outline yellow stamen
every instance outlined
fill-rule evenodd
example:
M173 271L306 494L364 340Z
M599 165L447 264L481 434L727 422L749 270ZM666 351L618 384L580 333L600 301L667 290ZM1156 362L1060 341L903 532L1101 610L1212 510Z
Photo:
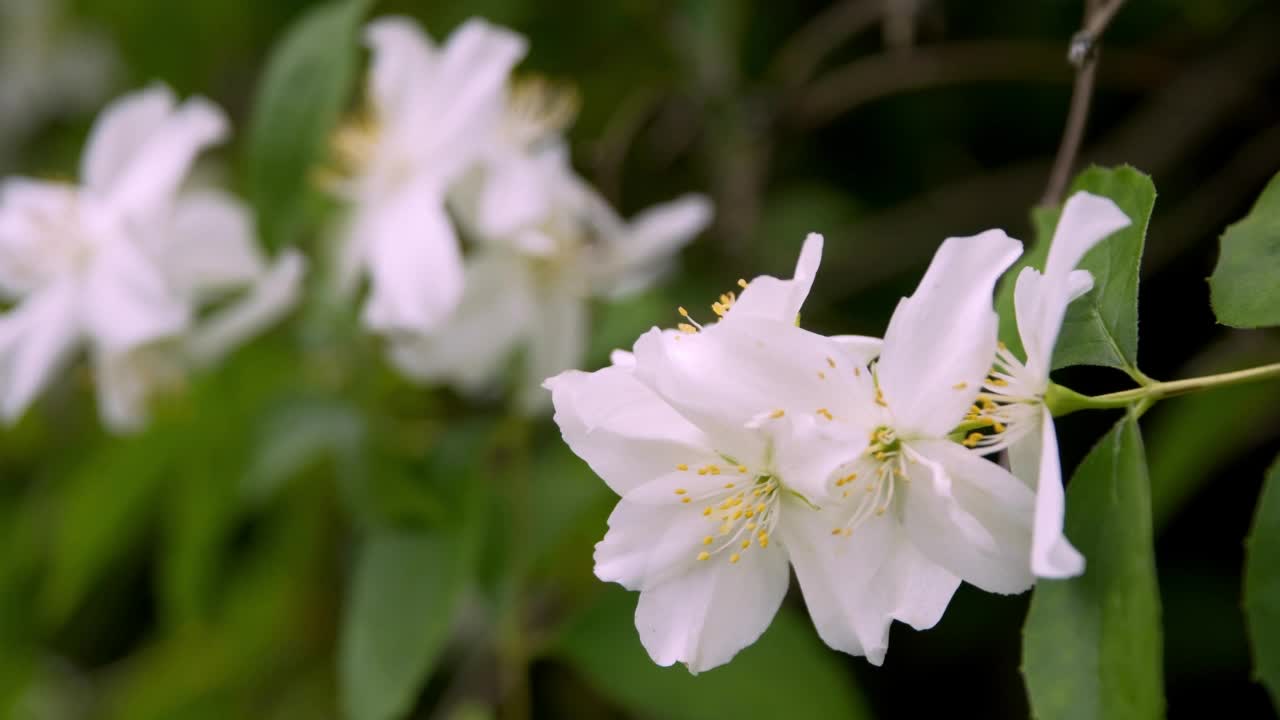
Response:
M709 552L703 551L697 555L697 560L702 561L707 560L710 556Z

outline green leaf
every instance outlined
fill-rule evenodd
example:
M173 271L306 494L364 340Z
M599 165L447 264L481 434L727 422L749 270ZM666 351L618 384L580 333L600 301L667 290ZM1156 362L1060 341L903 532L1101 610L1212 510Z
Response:
M783 608L763 636L726 665L693 677L684 667L658 667L642 648L633 622L636 596L615 586L606 587L595 605L569 623L552 651L610 699L639 716L689 720L723 717L747 720L830 718L858 719L871 716L839 654L824 647L809 624L788 608Z
M67 480L63 490L42 602L45 619L55 624L63 622L80 605L96 582L141 540L158 507L157 494L169 469L172 450L171 438L164 429L155 429L140 436L131 438L105 438L99 448L90 454Z
M1248 216L1227 228L1221 238L1221 251L1217 266L1209 279L1212 305L1219 322L1233 327L1254 328L1280 325L1280 242L1280 173L1269 182Z
M1140 263L1149 222L1156 198L1154 185L1148 176L1127 165L1113 169L1094 167L1083 172L1074 181L1068 194L1083 191L1110 198L1132 221L1131 225L1107 238L1085 255L1078 267L1090 271L1094 279L1094 288L1069 306L1056 347L1053 364L1054 369L1075 365L1097 365L1117 368L1133 374L1137 369L1138 335L1137 305ZM1023 355L1014 320L1013 305L1013 288L1018 272L1028 265L1042 269L1062 208L1058 208L1038 208L1033 214L1036 242L1025 258L1006 274L996 303L1001 316L1001 338L1019 354Z
M1040 580L1035 589L1024 629L1023 670L1033 715L1040 720L1153 720L1164 716L1160 606L1153 551L1149 488L1143 442L1134 416L1123 418L1093 449L1077 469L1068 488L1066 533L1088 560L1084 575L1068 580Z
M442 650L468 578L467 553L460 552L461 533L380 531L367 538L359 552L344 615L340 645L340 679L345 716L357 720L374 720L403 717L410 710L420 688Z
M1254 650L1254 670L1257 677L1269 692L1276 707L1280 709L1280 554L1275 551L1280 545L1280 458L1268 472L1258 504L1252 530L1247 540L1244 585L1244 605L1250 640Z
M357 67L357 34L370 0L336 0L308 11L289 30L270 55L248 126L248 196L257 212L266 245L275 249L292 243L301 226L303 211L310 197L312 172L324 155L328 139L349 96Z

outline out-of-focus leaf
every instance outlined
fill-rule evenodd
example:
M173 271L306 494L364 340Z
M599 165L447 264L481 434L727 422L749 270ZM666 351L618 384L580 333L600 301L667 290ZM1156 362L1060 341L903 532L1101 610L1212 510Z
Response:
M346 405L322 400L303 399L278 408L269 416L258 434L259 439L243 483L243 490L251 502L261 504L271 499L288 481L319 460L330 456L338 464L340 474L350 477L358 473L365 428L363 419L355 409Z
M267 246L276 247L291 244L309 195L314 168L325 152L327 140L349 95L357 66L357 32L369 5L369 0L335 0L310 10L293 25L272 52L256 96L248 131L248 195L257 213Z
M1227 228L1221 238L1221 252L1216 268L1209 279L1212 305L1219 322L1235 327L1250 328L1280 325L1280 241L1280 173L1269 182L1248 216Z
M1068 580L1041 580L1036 586L1024 629L1023 670L1033 715L1040 720L1153 720L1164 716L1160 606L1153 551L1148 474L1142 440L1135 418L1131 414L1120 421L1093 449L1077 469L1068 488L1066 533L1088 560L1084 575Z
M300 486L281 500L279 511L261 520L262 525L240 561L231 567L220 591L217 611L208 626L188 627L136 652L118 666L100 689L101 716L109 720L165 720L225 709L228 696L246 697L248 689L276 690L285 667L326 651L324 633L316 634L315 599L332 586L326 554L331 551L324 538L334 529L325 521L331 514L329 497L315 493L314 486ZM240 707L219 717L259 717Z
M95 450L89 453L64 486L42 601L42 610L46 619L55 624L64 621L82 602L93 584L141 539L157 506L156 497L170 468L172 438L161 428L133 438L108 438Z
M377 720L402 717L410 710L419 690L435 666L453 624L460 599L473 580L483 522L482 511L489 499L484 491L489 479L481 476L491 427L487 423L477 422L453 427L436 438L436 446L426 463L425 478L450 511L437 527L403 529L371 528L362 543L348 587L339 643L338 671L341 702L345 715L354 720Z
M1159 531L1184 505L1201 486L1215 476L1215 470L1224 467L1227 461L1274 435L1274 429L1280 422L1280 388L1274 382L1221 387L1209 392L1172 399L1153 410L1147 427L1152 495L1153 526Z
M1244 594L1244 604L1249 634L1254 653L1254 670L1257 677L1268 690L1276 707L1280 710L1280 554L1276 550L1280 545L1280 459L1269 469L1257 507L1253 527L1247 541Z
M599 602L570 622L553 649L556 656L570 665L607 697L639 716L691 720L722 717L749 720L842 718L853 719L871 716L850 675L844 669L839 655L824 647L809 624L784 607L762 637L726 665L693 677L682 667L663 668L654 664L640 644L633 618L637 596L613 585L601 591Z
M466 553L459 547L463 541L461 532L385 531L368 536L359 551L344 614L340 647L340 676L342 703L346 716L355 720L378 720L402 717L409 711L420 688L442 650L467 581Z

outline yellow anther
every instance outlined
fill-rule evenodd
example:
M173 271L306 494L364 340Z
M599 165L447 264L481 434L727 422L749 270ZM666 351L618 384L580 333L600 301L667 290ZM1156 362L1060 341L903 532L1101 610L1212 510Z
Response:
M818 376L820 380L821 379L825 380L826 376L825 372L819 371L818 370L817 375Z
M881 516L885 514L886 508L884 507L880 507L876 509L875 513L877 516Z
M744 474L748 472L748 468L744 465L738 465L737 469L739 473Z
M770 413L769 417L773 419L777 419L782 417L785 415L785 411L781 409L776 409Z
M983 437L982 433L975 432L971 432L962 442L963 445L971 448L976 447Z
M697 560L702 561L709 559L710 555L707 551L702 551L697 555Z
M716 315L722 317L724 316L728 309L725 305L719 302L716 302L711 305L711 308Z
M674 490L675 494L679 495L683 495L687 493L687 490L683 488L678 488Z
M721 474L721 470L718 466L713 464L706 467L711 475L717 475Z
M1008 385L1007 381L1001 378L991 378L989 381L991 385L998 387L1004 387Z
M815 413L823 417L829 421L833 420L833 416L827 408L820 408L815 411Z
M754 516L754 511L750 509L746 510L745 515L748 519Z
M851 536L852 532L852 528L845 527L842 533L844 537L848 537Z
M831 533L833 536L837 536L841 534L842 532L842 528L834 528Z
M691 498L687 497L683 497L681 500L682 503L687 504L691 502Z
M953 385L952 388L956 390L964 390L967 386L967 382L960 382Z
M676 466L677 470L682 471L686 471L690 468L689 467L686 463L681 463Z
M860 377L861 371L860 367L855 366L853 370L855 377Z
M1003 433L1007 427L1001 423L997 421L993 421L992 425L994 432L999 433Z
M732 489L735 487L735 483L729 482L724 484L724 489ZM718 468L712 472L714 474L719 474Z
M756 513L763 513L767 506L767 505L762 503L756 505L755 509L754 509Z
M713 511L713 507L709 506L708 506L704 509L703 514L705 516L709 516L711 515Z
M739 519L744 515L743 510L739 509L733 513L732 518L734 521Z
M769 536L767 532L762 532L758 536L759 545L763 548L767 548L769 541Z
M746 539L741 542L740 547L745 550L750 547L751 543L750 539Z
M732 564L736 564L740 559L740 555L737 553L735 553L730 556L729 561Z
M887 403L884 398L882 391L878 387L876 390L875 400L876 404L887 407Z
M826 357L826 361L829 367L833 369L836 368L836 363L834 359L828 356Z
M687 323L679 323L677 326L678 330L684 333L689 334L694 334L698 331L695 327Z
M741 278L736 282L739 287L744 289L748 287L748 284L746 280Z
M842 497L847 498L849 495L849 491L843 491L842 493Z
M682 306L678 306L677 310L680 315L687 318L689 315L688 311Z
M749 531L754 530L757 526L758 525L754 522L748 522L745 527Z
M710 545L714 541L714 537L710 535L704 537L703 542L704 545Z
M1002 341L998 341L997 345L999 350L1007 350L1008 348L1006 344Z

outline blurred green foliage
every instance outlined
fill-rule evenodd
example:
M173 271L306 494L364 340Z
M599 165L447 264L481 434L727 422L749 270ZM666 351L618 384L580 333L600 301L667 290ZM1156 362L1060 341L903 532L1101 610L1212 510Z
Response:
M766 636L731 665L697 678L647 662L629 619L634 597L591 576L591 544L603 534L612 496L544 422L521 423L495 398L477 403L403 382L384 365L379 344L359 331L352 310L315 291L289 324L246 348L164 404L149 431L121 440L99 430L86 373L80 367L17 426L0 432L0 715L17 718L138 718L515 717L636 718L913 716L937 713L1019 718L1029 714L1017 671L1024 599L960 596L934 632L897 628L883 669L823 649L794 596ZM922 0L906 24L877 12L863 25L847 20L858 1L537 3L532 0L230 3L223 0L75 0L69 22L101 28L116 43L125 69L111 93L157 80L227 106L239 131L214 167L256 203L266 243L320 247L310 174L339 110L357 107L354 25L360 12L413 14L438 38L471 14L515 27L532 41L525 69L576 82L585 102L572 137L578 167L626 212L691 189L709 192L719 205L717 227L685 253L682 269L660 288L596 310L590 364L651 326L673 324L675 306L708 302L740 276L787 273L806 231L827 233L827 254L804 323L819 332L877 334L942 238L1002 225L1015 237L1032 238L1028 212L1042 191L1066 110L1072 73L1062 57L1081 16L1080 2ZM1279 164L1280 8L1260 0L1129 2L1107 36L1084 161L1135 164L1162 192L1147 233L1140 300L1144 372L1162 378L1234 358L1275 359L1280 342L1274 331L1244 337L1215 325L1206 284L1222 228L1244 216ZM1166 591L1165 646L1170 715L1194 717L1230 698L1242 718L1274 712L1250 674L1244 627L1239 605L1243 539L1274 444L1274 388L1268 386L1172 401L1152 410L1148 430L1161 588ZM53 120L19 148L15 170L43 176L72 176L89 116ZM1142 585L1133 632L1155 624L1148 569L1124 564L1101 581ZM1072 468L1103 433L1101 423L1063 422L1064 467ZM1062 377L1084 392L1117 389L1124 378L1108 368L1069 368ZM1158 667L1124 683L1151 715ZM1140 452L1136 429L1126 420L1099 445ZM1255 524L1251 568L1269 558L1265 504ZM1099 661L1115 649L1093 636L1058 638ZM1055 645L1028 662L1031 676L1069 657ZM1136 295L1138 246L1124 265L1124 298ZM1254 634L1274 638L1256 601L1249 601ZM1035 237L1048 238L1052 211L1038 211ZM1105 488L1081 484L1070 492L1098 499ZM1144 563L1152 550L1134 540L1133 556ZM918 3L873 3L899 12ZM1208 625L1201 608L1223 609Z

